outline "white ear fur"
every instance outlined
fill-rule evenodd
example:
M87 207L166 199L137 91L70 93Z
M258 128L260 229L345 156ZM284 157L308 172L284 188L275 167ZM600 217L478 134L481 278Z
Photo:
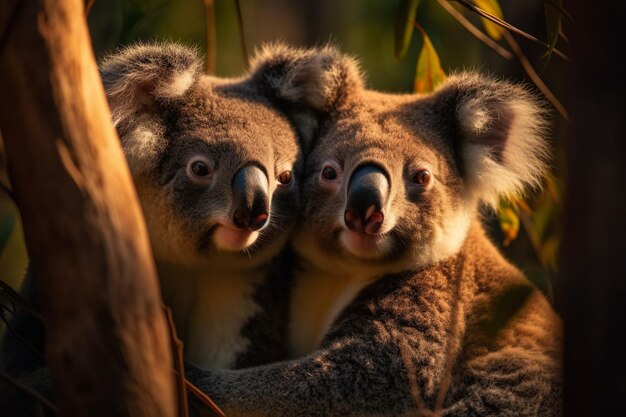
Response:
M139 116L137 122L121 139L123 149L131 172L135 174L145 173L155 166L159 157L164 151L167 146L167 142L164 137L164 128L160 123L144 114Z
M200 61L194 49L172 43L162 44L140 44L129 47L105 59L100 65L102 77L114 124L117 129L132 172L136 173L148 170L154 163L158 155L166 146L163 129L158 120L152 113L157 100L171 100L182 97L191 87L200 75Z
M462 136L461 153L470 196L480 200L490 207L497 208L500 197L513 198L524 192L526 188L540 187L548 166L549 154L545 137L548 125L546 109L532 93L520 86L470 73L454 76L447 83L458 84L459 97L456 112Z

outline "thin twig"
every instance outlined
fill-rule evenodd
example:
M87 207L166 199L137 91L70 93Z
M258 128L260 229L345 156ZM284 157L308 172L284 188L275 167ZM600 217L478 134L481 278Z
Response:
M527 74L547 99L561 115L566 121L569 121L567 110L565 108L542 80L523 53L518 44L510 33L506 30L502 32L504 38L509 45Z
M524 31L493 15L464 0L448 0L451 1L455 1L473 12L478 14L482 17L502 27L518 34L526 38L547 48L551 48L549 44ZM553 53L566 60L570 60L567 56L560 51L554 47Z
M6 21L6 25L3 32L0 35L0 54L4 53L4 48L7 40L13 28L14 23L16 22L20 11L24 9L24 2L15 2L12 10L8 16L9 16L8 20Z
M533 226L532 221L530 217L524 210L519 210L519 217L532 245L536 255L542 266L547 267L547 260L543 252L543 249L540 238Z
M86 18L89 14L93 5L95 2L95 0L85 0L85 5L84 12Z
M0 184L0 193L4 194L10 199L14 202L16 202L15 194L14 194L12 190L5 185L1 183Z
M29 387L23 384L6 373L0 369L0 377L13 386L19 390L23 392L47 408L51 412L57 415L57 408L51 403L46 399L38 393Z
M215 10L214 5L214 0L203 0L205 8L205 21L206 25L207 47L206 72L211 75L215 74L216 70L217 45L216 36Z
M570 13L560 5L553 0L549 0L548 3L552 6L554 7L572 23L574 23L574 20Z
M15 291L10 285L1 280L0 281L0 289L6 296L17 304L26 312L33 317L42 322L44 321L40 313L35 310L32 306L22 298L20 294Z
M456 276L454 292L454 304L451 313L451 321L447 332L446 355L446 364L435 403L434 410L434 415L439 416L443 408L444 402L452 381L452 373L455 360L453 353L458 343L456 336L459 319L461 299L461 289L464 263L460 259L454 272Z
M505 59L509 60L513 58L513 54L501 46L491 38L485 34L468 20L460 13L455 8L450 5L448 0L437 0L438 3L469 32Z
M242 52L244 56L244 60L246 68L249 66L249 57L246 44L244 27L243 22L243 18L240 4L240 0L235 0L236 9L237 13L238 23L242 48Z
M179 417L189 417L188 410L188 400L184 382L185 380L183 358L183 344L177 336L174 323L171 309L164 305L162 307L165 313L169 329L172 348L175 360L174 365L176 372L179 397Z
M212 410L220 417L225 417L224 413L210 397L198 388L187 379L185 377L184 381L186 388L198 399L204 404ZM175 369L171 369L173 373L178 376L179 374Z
M9 322L4 315L0 311L0 319L4 324L8 332L13 336L17 338L19 342L25 346L34 354L40 359L45 362L46 360L42 352L37 349L29 342L23 337L13 329Z

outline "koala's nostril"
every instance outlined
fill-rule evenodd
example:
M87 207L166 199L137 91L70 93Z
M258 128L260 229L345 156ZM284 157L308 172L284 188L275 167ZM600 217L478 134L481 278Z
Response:
M256 231L264 227L267 222L269 215L266 213L261 213L254 218L251 223L252 223L249 228L253 231Z
M235 211L233 217L233 222L236 227L242 229L247 229L250 225L250 221L249 219L250 217L248 209L240 208L236 210Z
M350 231L359 232L363 231L363 223L361 220L360 216L356 211L352 210L346 210L344 214L344 218L346 225Z
M366 217L364 231L368 234L377 234L382 226L384 220L384 216L382 212L378 211L373 211L370 215ZM373 207L375 206L370 206Z

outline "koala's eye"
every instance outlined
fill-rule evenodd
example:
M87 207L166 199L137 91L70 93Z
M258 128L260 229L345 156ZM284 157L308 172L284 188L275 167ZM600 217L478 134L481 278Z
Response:
M211 170L209 162L206 158L198 156L190 160L187 166L187 175L192 181L200 183L205 183L211 179Z
M323 168L322 173L322 177L327 180L331 181L336 179L337 177L337 172L334 168L330 166L327 166Z
M419 185L424 186L429 184L431 180L432 175L431 174L428 170L420 170L415 174L413 178L413 182Z
M290 171L283 171L277 178L278 182L283 185L290 185L293 179L292 172Z
M208 167L205 162L200 161L196 161L191 165L191 169L194 175L198 176L199 177L204 177L209 175L209 171Z

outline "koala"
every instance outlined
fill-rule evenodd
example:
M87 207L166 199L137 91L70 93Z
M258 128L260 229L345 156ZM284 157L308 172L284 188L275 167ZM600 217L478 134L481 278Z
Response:
M288 253L280 257L299 211L298 177L302 167L302 157L297 135L288 118L280 109L269 85L271 74L264 74L261 67L235 79L225 79L201 74L201 61L194 50L179 44L137 44L105 59L99 68L115 125L136 187L147 225L165 304L171 307L178 335L184 341L184 359L203 368L235 368L285 359L288 306L288 274L283 266ZM34 358L19 338L8 337L4 345L4 362L8 372L34 372L44 365L43 358ZM43 328L23 314L14 320L14 332L25 335L39 351L43 351ZM23 293L30 301L37 302L32 280L27 276Z
M443 416L556 416L560 414L561 380L561 321L541 292L515 267L504 258L486 236L480 220L479 206L495 207L500 198L511 197L532 186L538 186L547 166L547 111L527 88L471 72L454 74L432 94L389 94L366 89L357 62L332 47L306 50L272 48L277 63L275 88L278 95L318 124L306 165L302 187L303 213L292 239L297 258L294 268L289 331L290 359L248 369L211 371L189 366L186 373L231 416L247 415L288 416L375 416L430 415L434 410Z
M297 136L285 114L279 110L266 86L266 76L260 71L252 71L240 79L223 79L200 74L200 61L193 50L176 45L138 45L106 59L101 66L102 77L116 127L133 176L146 220L159 275L164 301L172 310L177 330L185 345L185 359L204 368L250 366L284 357L281 339L286 315L279 306L287 296L279 297L283 276L272 262L284 247L299 208L296 178L301 162Z

